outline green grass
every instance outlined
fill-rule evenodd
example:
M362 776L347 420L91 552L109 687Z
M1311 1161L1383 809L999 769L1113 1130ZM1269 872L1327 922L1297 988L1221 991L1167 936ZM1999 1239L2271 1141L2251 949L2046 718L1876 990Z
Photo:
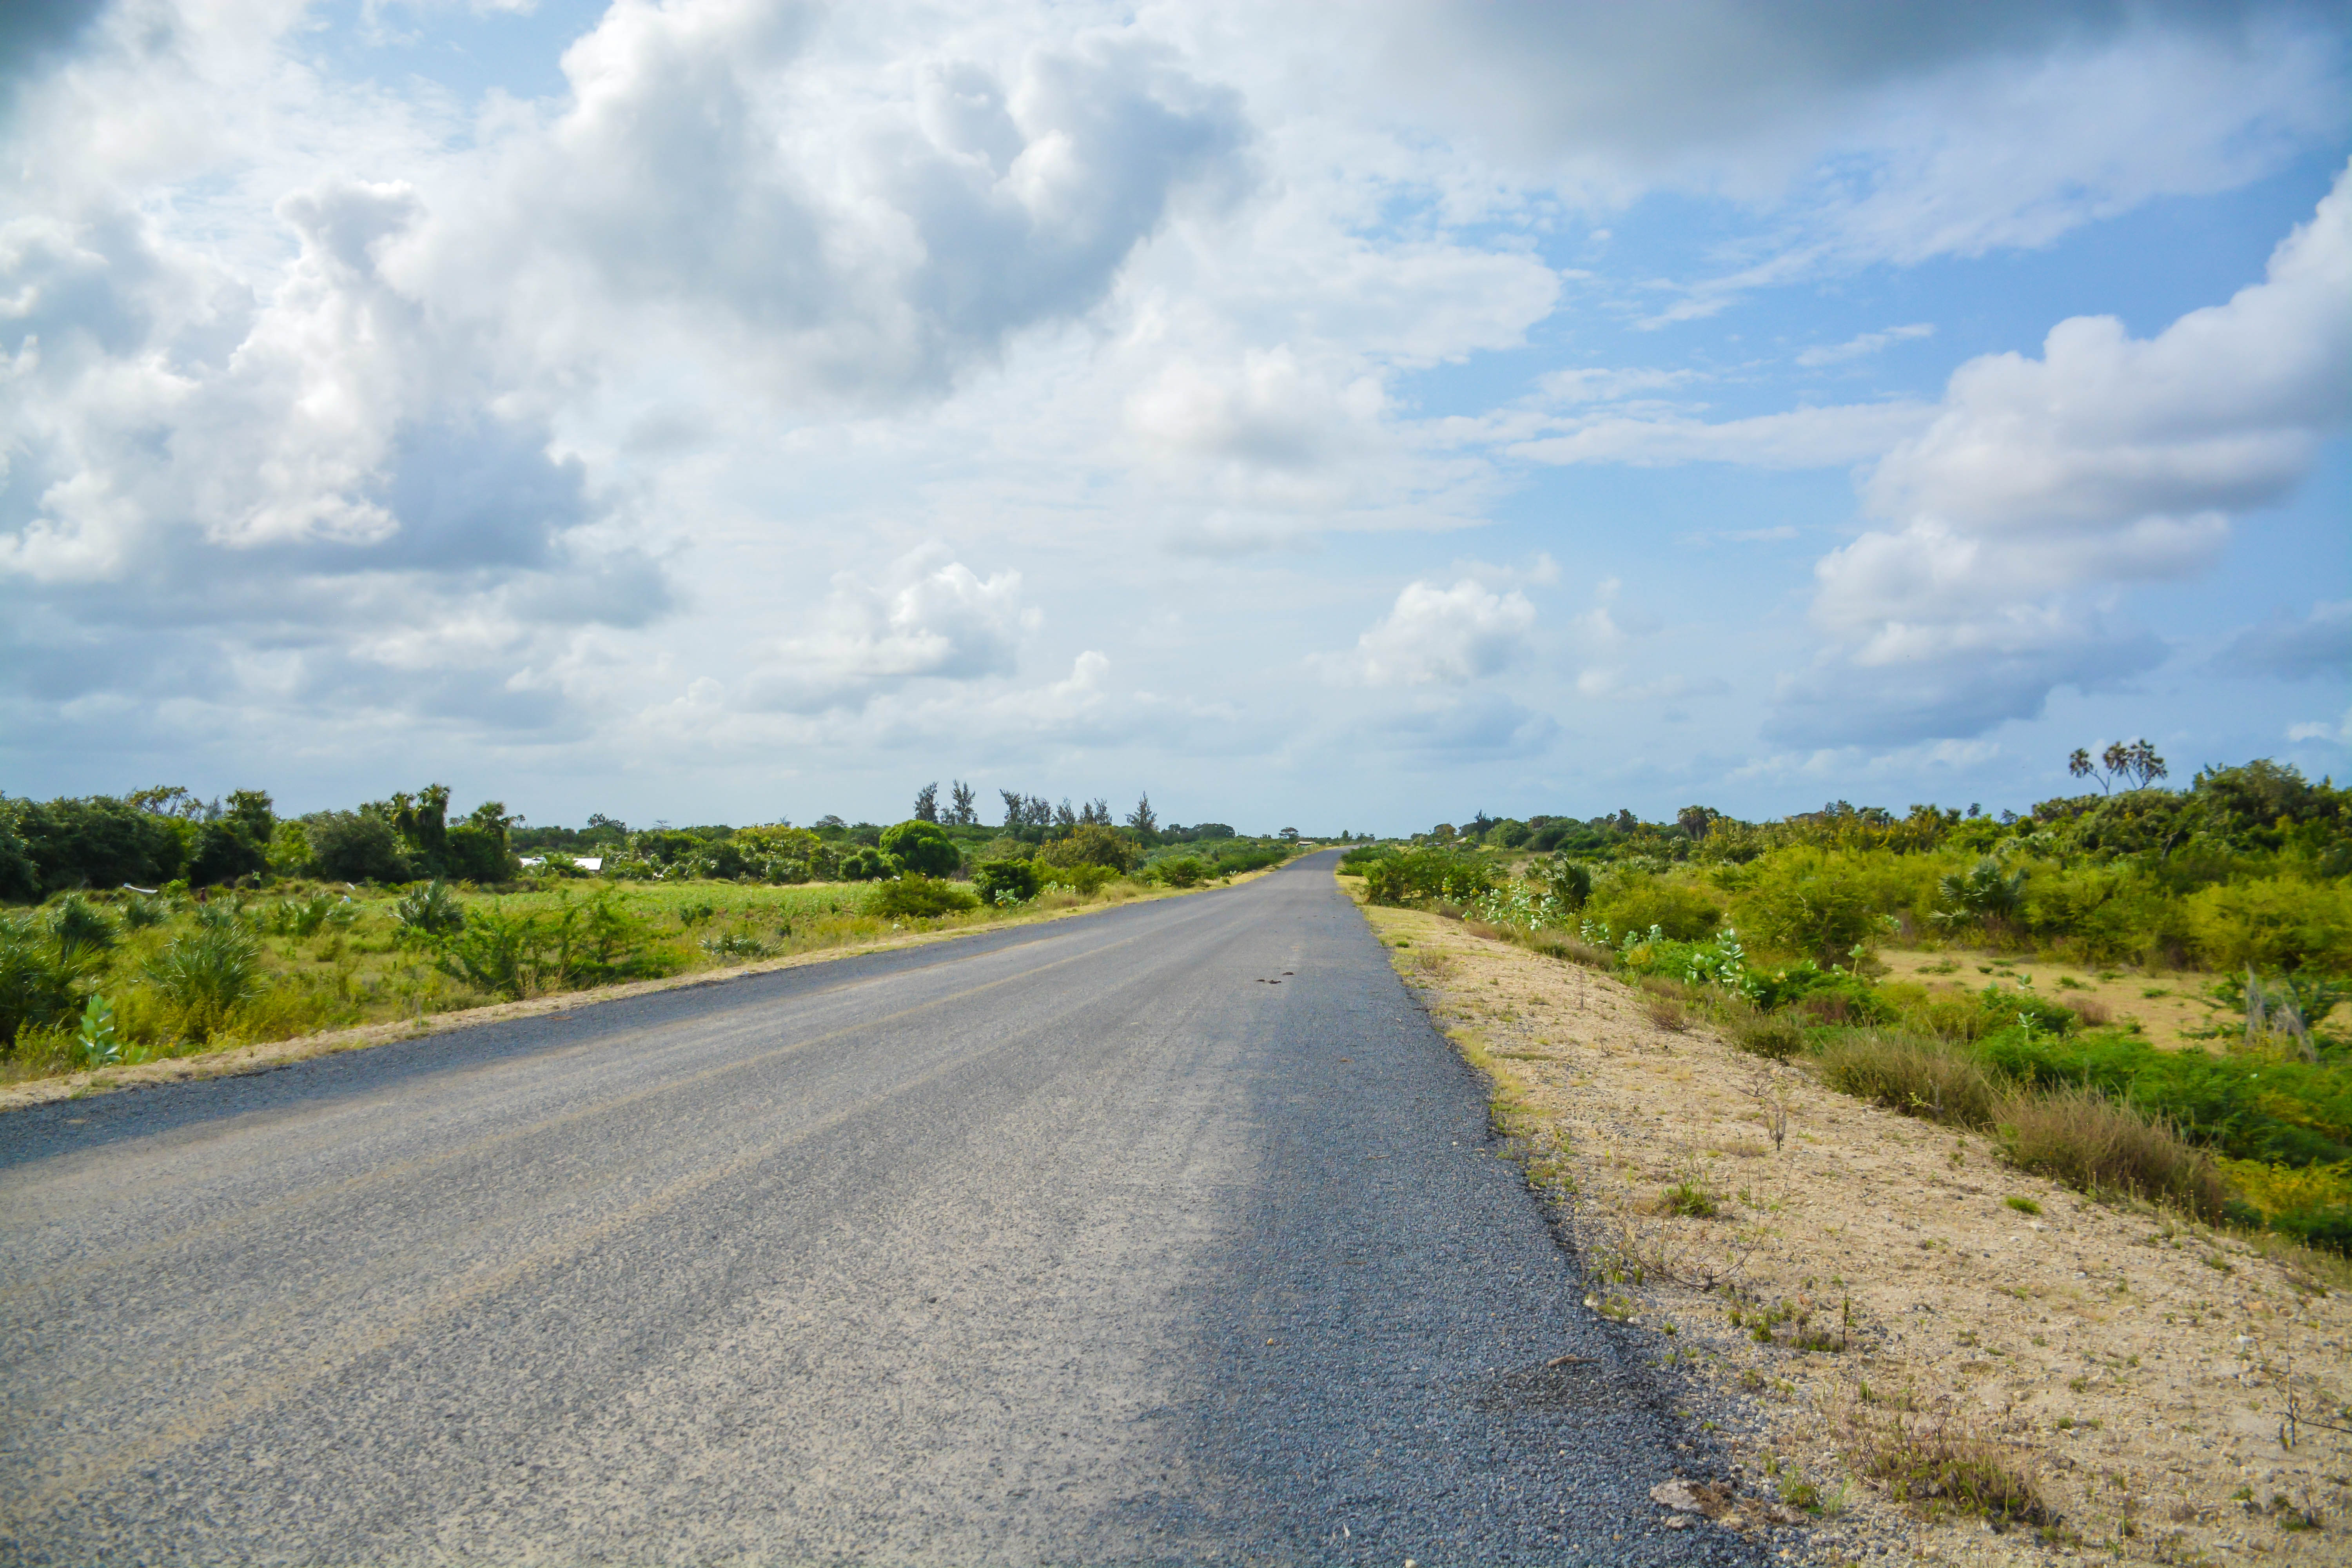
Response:
M869 913L875 884L762 885L709 881L649 884L548 879L506 893L458 889L467 925L433 940L416 939L401 919L405 896L414 925L414 892L288 881L256 894L216 894L203 906L188 900L143 900L133 921L123 899L98 894L89 902L112 926L112 945L77 970L78 996L100 994L110 1005L121 1060L133 1063L328 1030L455 1012L508 999L704 971L841 948L910 932L947 931L1002 922L1008 912L985 909L924 918L889 918ZM0 1061L0 1081L19 1081L77 1070L94 1059L79 1037L80 1001L70 1014L24 1026ZM1092 896L1051 890L1028 908L1050 910L1139 896L1132 884L1117 883Z

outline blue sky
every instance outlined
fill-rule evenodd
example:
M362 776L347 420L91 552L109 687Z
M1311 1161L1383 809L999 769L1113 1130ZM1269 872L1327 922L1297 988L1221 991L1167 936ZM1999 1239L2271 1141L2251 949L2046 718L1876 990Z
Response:
M2267 754L2342 777L2352 736L2352 95L2342 5L1353 5L583 4L125 0L13 10L0 48L0 789L20 794L262 784L299 810L440 780L543 821L890 818L929 779L1123 801L1147 787L1169 818L1402 831L1474 812L1776 815L1831 799L2021 807L2063 788L2069 750L2147 735L2176 770Z

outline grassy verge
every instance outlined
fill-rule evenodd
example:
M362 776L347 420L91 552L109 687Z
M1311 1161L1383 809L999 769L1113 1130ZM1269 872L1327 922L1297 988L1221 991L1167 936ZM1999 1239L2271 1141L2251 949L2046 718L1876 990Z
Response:
M769 887L703 880L649 885L552 880L458 899L476 918L461 934L493 933L462 952L449 936L424 941L410 930L415 890L281 885L262 895L133 910L132 895L90 898L80 905L110 932L102 951L84 957L80 979L110 1010L108 1035L116 1059L94 1066L84 1022L23 1030L0 1065L0 1110L129 1086L252 1070L436 1031L967 934L974 930L1048 921L1108 905L1204 891L1112 880L1086 892L1054 888L1018 906L908 916L877 912L874 884ZM211 990L173 984L173 959L186 966L226 946L235 973ZM499 950L495 934L534 931L535 947ZM37 916L40 937L54 942L57 904ZM560 933L574 944L561 953L551 944Z

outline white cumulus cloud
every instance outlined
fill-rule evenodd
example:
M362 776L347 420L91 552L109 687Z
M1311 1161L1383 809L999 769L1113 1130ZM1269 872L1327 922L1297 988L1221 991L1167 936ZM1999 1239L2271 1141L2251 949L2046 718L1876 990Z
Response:
M2282 499L2309 473L2323 439L2344 426L2352 401L2352 170L2346 171L2307 221L2274 249L2263 281L2179 319L2153 339L2133 339L2113 317L2072 318L2051 331L2039 359L2008 353L1971 360L1954 374L1935 419L1878 462L1863 487L1865 505L1893 525L1868 531L1819 563L1811 620L1832 642L1819 666L1787 682L1772 731L1801 742L1969 736L2005 720L2034 715L2055 686L2097 687L2153 667L2164 649L2112 606L2111 592L2127 584L2189 577L2210 566L2230 537L2231 514Z
M1361 635L1355 648L1340 656L1319 656L1318 665L1334 679L1376 687L1461 686L1504 670L1527 654L1537 615L1532 604L1517 589L1497 593L1467 577L1447 587L1416 580L1402 590L1389 614Z
M804 713L857 705L919 679L971 680L1013 672L1023 636L1039 624L1039 613L1023 605L1021 574L1008 569L982 578L934 546L901 557L880 584L848 574L838 574L809 632L782 639L748 684L747 706Z

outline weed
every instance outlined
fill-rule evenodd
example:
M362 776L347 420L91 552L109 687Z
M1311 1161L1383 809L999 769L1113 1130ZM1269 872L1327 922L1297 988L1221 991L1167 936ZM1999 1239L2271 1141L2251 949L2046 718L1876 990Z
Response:
M1683 1003L1675 997L1653 994L1645 996L1643 1005L1644 1015L1654 1026L1662 1030L1673 1033L1685 1032L1690 1026L1690 1018Z
M1864 1419L1849 1413L1853 1451L1864 1474L1885 1483L1893 1497L1913 1503L1932 1518L1953 1511L1984 1517L1998 1529L2018 1524L2049 1528L2058 1525L2058 1516L2043 1498L2029 1455L2020 1453L1950 1417L1932 1418L1898 1415L1882 1419Z
M698 944L705 952L717 959L765 958L775 951L772 945L748 933L731 932L715 937L702 939Z
M1720 1195L1698 1181L1686 1177L1664 1190L1660 1202L1665 1212L1684 1217L1703 1218L1715 1217L1720 1211Z
M2005 1205L2020 1213L2031 1215L2038 1215L2042 1212L2040 1205L2032 1199L2021 1196L2012 1195L2003 1198Z

